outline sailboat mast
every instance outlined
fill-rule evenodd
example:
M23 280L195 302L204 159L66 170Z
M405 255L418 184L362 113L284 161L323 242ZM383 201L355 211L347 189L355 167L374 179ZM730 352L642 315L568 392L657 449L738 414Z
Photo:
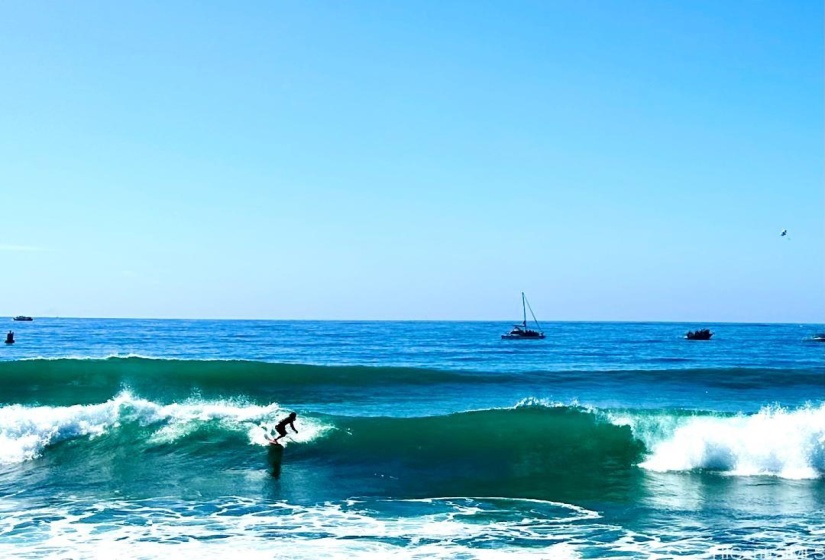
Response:
M523 313L523 325L526 329L527 326L526 317L526 300L524 292L522 292Z

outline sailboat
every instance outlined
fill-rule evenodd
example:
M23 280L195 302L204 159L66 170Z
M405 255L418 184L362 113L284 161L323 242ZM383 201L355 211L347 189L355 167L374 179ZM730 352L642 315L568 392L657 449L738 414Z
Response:
M514 325L513 326L512 330L508 333L500 335L502 339L544 339L545 335L542 330L525 296L524 292L522 292L523 316L523 323ZM529 308L533 320L536 326L536 330L527 327L526 312Z

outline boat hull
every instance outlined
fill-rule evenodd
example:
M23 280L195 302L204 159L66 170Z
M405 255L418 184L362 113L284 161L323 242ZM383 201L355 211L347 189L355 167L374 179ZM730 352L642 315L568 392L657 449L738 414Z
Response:
M685 336L685 339L690 340L710 340L714 333L708 329L701 329L694 331L688 331Z
M545 338L545 334L537 335L515 335L505 334L500 336L502 339L513 340L536 340Z

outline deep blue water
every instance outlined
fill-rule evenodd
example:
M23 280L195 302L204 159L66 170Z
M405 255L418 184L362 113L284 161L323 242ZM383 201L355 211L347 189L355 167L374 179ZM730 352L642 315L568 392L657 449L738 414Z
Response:
M762 558L767 554L825 554L825 345L810 339L823 325L630 323L545 323L546 340L512 341L499 338L510 324L477 322L324 322L35 319L32 323L8 322L18 342L0 349L0 556L94 558L102 548L124 557L215 556L241 552L250 557L517 557L717 557L730 553ZM297 429L278 458L267 444L266 433L288 411L298 412ZM683 333L701 326L715 331L711 341L687 341Z

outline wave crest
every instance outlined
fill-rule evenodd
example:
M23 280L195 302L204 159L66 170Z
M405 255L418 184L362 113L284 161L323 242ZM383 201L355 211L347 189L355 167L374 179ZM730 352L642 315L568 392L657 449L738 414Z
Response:
M810 405L794 410L771 406L763 407L757 414L728 416L704 414L673 414L626 416L616 415L613 420L618 424L630 425L636 437L644 442L648 450L648 457L639 466L654 471L680 471L707 470L742 476L768 475L792 479L808 479L822 477L825 472L825 404L817 406Z

